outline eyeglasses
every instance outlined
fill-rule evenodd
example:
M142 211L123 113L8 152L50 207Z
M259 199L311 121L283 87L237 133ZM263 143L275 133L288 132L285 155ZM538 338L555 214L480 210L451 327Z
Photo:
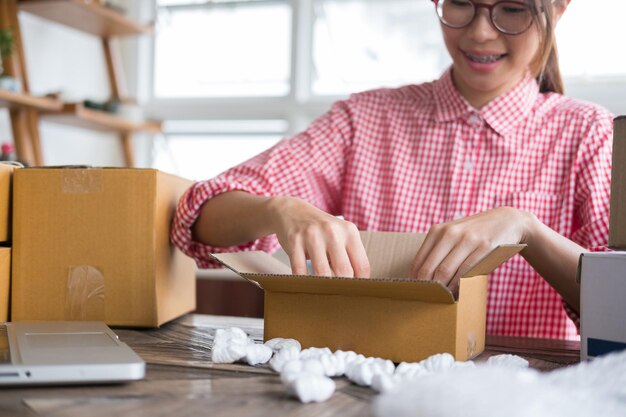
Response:
M537 12L536 8L532 7L528 4L517 1L499 1L490 5L489 4L477 3L472 0L432 0L435 4L438 16L441 22L445 25L452 28L462 28L470 25L476 16L480 8L484 8L488 10L491 24L495 29L504 34L511 35L517 35L522 33L529 29Z

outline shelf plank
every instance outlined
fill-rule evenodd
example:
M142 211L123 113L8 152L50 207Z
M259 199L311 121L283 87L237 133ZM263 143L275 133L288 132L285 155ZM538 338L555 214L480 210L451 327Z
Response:
M53 112L46 114L45 119L57 123L86 128L106 132L131 133L135 132L154 133L162 133L161 122L151 121L139 123L128 120L113 114L87 108L80 103L66 103L60 112Z
M64 25L101 37L136 35L153 31L152 25L143 25L126 16L118 11L105 6L96 1L90 0L19 0L19 6L21 10Z
M0 107L19 108L29 108L46 111L60 111L63 107L63 103L59 100L46 97L39 97L24 93L0 89Z

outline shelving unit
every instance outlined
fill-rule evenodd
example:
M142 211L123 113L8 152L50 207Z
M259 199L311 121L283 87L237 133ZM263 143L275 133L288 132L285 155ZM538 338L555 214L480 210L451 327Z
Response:
M0 107L17 108L26 107L42 111L60 111L63 107L63 103L59 100L46 97L38 97L28 94L9 91L0 89Z
M87 108L81 103L67 103L62 105L60 111L46 115L46 120L50 120L57 123L80 127L106 132L122 132L131 133L135 132L156 133L161 133L161 122L146 122L138 123L121 118L112 114Z
M153 32L153 25L144 25L134 21L118 11L105 6L96 0L0 0L0 28L11 28L16 39L16 47L12 58L5 62L6 73L20 80L23 86L23 92L19 93L0 90L0 106L9 108L18 158L32 165L44 165L44 160L41 150L38 128L40 116L53 122L107 132L118 133L121 142L126 166L134 167L134 157L131 144L132 134L140 132L157 134L161 132L161 123L149 121L140 123L128 120L115 114L87 108L80 103L66 103L52 98L42 97L35 97L29 94L28 79L17 13L21 10L101 38L107 66L107 72L111 89L111 100L128 101L116 38L122 36L139 35Z
M105 37L137 35L153 31L151 26L143 25L136 22L117 11L104 6L96 1L72 0L20 0L20 9L43 18L60 23L99 37Z

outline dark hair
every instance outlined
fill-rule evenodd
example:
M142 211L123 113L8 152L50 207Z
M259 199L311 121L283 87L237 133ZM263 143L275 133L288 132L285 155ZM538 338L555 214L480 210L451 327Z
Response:
M531 5L533 5L538 12L534 14L534 23L539 30L541 39L539 50L535 59L531 65L531 69L539 84L541 92L555 92L563 95L564 89L559 66L555 34L555 8L564 6L561 0L531 0Z

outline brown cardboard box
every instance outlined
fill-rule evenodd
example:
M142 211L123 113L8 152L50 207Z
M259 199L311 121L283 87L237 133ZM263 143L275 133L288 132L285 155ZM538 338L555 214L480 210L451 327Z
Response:
M9 302L10 280L11 249L9 248L0 247L0 322L4 322L8 321L9 313Z
M616 249L626 249L626 145L626 116L620 116L614 119L613 149L612 162L611 194L610 207L609 242L609 247Z
M11 240L11 230L10 226L11 222L10 212L11 206L11 184L12 174L15 167L11 165L0 163L0 242L6 242Z
M292 276L289 267L264 252L244 252L213 255L217 260L265 290L265 311L264 338L285 337L298 339L304 347L328 347L332 349L353 350L364 355L387 358L396 362L420 360L437 353L447 352L453 354L457 360L468 360L484 350L486 311L487 274L522 249L525 245L512 245L500 246L477 264L461 279L458 299L441 283L407 279L414 256L424 238L423 234L364 232L362 237L370 262L372 278L368 279L303 276Z
M173 247L169 240L169 227L178 198L189 185L189 181L151 169L87 168L58 167L54 168L28 168L15 171L14 183L12 320L101 320L110 325L149 327L157 326L195 309L195 266L192 260Z

